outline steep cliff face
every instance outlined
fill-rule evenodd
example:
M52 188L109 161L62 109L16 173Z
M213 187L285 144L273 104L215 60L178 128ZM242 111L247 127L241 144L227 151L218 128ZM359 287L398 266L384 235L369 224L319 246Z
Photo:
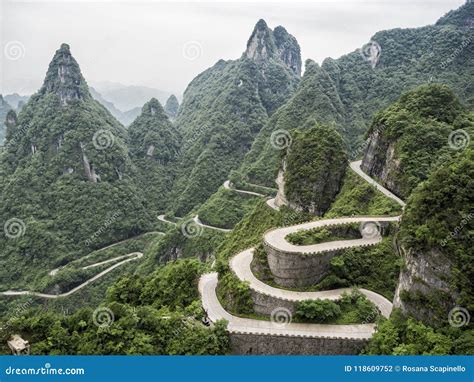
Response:
M248 42L246 50L240 59L232 61L220 61L194 79L186 89L175 124L183 135L183 150L180 158L179 173L175 185L174 212L181 216L213 194L227 177L230 171L236 169L249 149L256 135L262 128L270 115L288 99L298 84L301 65L299 47L294 37L290 35L281 27L272 31L262 19L257 24Z
M443 325L454 319L452 309L462 309L473 312L474 306L474 248L472 244L472 235L474 228L474 213L472 209L474 198L474 153L472 145L443 164L430 175L428 179L416 188L409 200L401 223L399 244L405 264L402 268L394 302L396 307L400 307L404 312L431 325Z
M449 154L453 149L449 144L455 144L453 135L464 135L459 130L468 129L473 123L467 112L453 93L447 86L439 85L426 85L406 93L395 103L377 114L370 129L362 163L362 169L368 174L378 179L389 189L402 198L407 198L417 184L426 179L433 165L443 157Z

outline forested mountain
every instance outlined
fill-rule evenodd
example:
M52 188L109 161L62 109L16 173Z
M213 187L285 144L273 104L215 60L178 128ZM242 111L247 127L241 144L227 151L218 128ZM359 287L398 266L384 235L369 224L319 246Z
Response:
M267 121L269 115L285 102L291 94L299 81L301 66L300 50L296 40L282 26L271 30L261 19L257 24L247 44L247 49L239 60L231 61L220 60L214 66L197 76L186 89L176 122L179 129L183 136L183 149L179 167L179 176L175 185L176 201L173 209L177 215L183 215L198 203L202 203L222 184L231 170L237 167L250 147L254 138Z
M433 166L452 154L458 139L468 139L469 132L474 132L474 119L449 88L445 85L424 85L414 90L403 94L398 101L387 108L377 113L368 132L369 137L362 164L362 169L368 174L378 179L393 192L403 198L407 198L415 187L422 181L426 179Z
M143 106L142 112L134 122L128 127L128 144L133 163L137 166L138 172L138 178L142 191L146 193L149 206L156 212L160 212L166 209L169 202L168 197L173 183L174 167L180 148L180 136L176 128L172 125L159 101L154 98Z
M420 28L396 29L378 32L372 37L371 41L360 49L336 59L328 58L319 66L311 62L307 65L305 75L296 93L304 92L311 88L319 90L314 100L296 95L285 107L284 116L274 116L257 137L247 157L241 170L242 175L252 182L272 186L278 167L278 161L270 141L271 132L281 129L290 130L295 124L291 118L292 114L300 123L310 116L320 122L334 121L345 140L353 157L360 157L364 148L363 142L364 134L375 112L396 100L402 93L426 82L447 84L461 100L472 107L474 91L471 78L474 74L474 57L471 44L474 34L472 28L474 9L474 3L468 1L465 5L441 18L436 24Z
M52 268L107 244L138 234L149 227L150 219L146 203L133 179L136 172L128 154L126 143L126 131L105 108L93 99L67 44L63 44L56 52L49 66L43 86L27 103L11 126L5 149L0 158L0 220L5 229L0 232L1 271L0 276L3 286L21 285L39 278Z
M9 110L13 109L12 108L7 101L5 101L1 94L0 97L0 145L2 145L5 137L5 119Z
M171 120L175 119L178 113L179 108L179 104L178 100L175 95L171 95L167 100L164 108L166 113Z
M469 311L474 310L474 248L472 244L472 236L474 229L472 207L474 203L474 153L472 145L455 154L452 159L440 164L427 179L416 188L410 198L402 220L400 233L401 251L404 257L405 266L402 270L395 302L404 312L421 320L430 325L446 325L450 310L457 306L463 307Z

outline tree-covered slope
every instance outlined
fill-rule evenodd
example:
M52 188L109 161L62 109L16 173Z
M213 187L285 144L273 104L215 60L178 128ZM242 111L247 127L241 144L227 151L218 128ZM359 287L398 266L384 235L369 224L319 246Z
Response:
M310 115L320 123L335 121L354 158L361 156L365 147L363 143L364 134L376 112L393 102L404 92L428 82L445 84L451 87L456 95L471 108L473 104L473 89L471 79L474 73L474 58L471 41L474 37L474 33L471 27L474 10L474 3L469 2L439 20L436 24L420 28L398 29L377 32L372 38L371 42L359 49L337 59L327 58L320 67L307 62L305 75L298 88L295 95L281 111L284 115L279 117L277 112L257 137L240 171L243 177L254 183L258 183L272 186L278 167L277 156L271 146L271 133L280 130L288 131ZM304 96L305 92L313 88L313 99Z
M347 164L347 156L341 136L332 127L313 124L313 127L308 127L302 131L297 131L285 157L284 161L286 169L284 175L284 193L290 207L315 214L321 215L327 211L340 190Z
M107 244L136 235L149 227L151 222L146 203L134 179L135 171L125 143L126 131L103 106L93 100L77 63L72 56L68 45L63 44L51 61L43 86L27 103L9 128L10 132L0 159L0 221L4 229L0 231L0 256L2 289L13 285L29 285L52 269L82 255Z
M155 212L160 212L166 209L169 203L168 197L174 178L174 167L180 148L180 136L176 128L172 125L159 101L154 98L143 106L141 115L132 123L128 129L128 144L131 158L138 170L138 177L140 186L142 190L146 195L149 207Z
M472 145L457 154L434 170L427 180L416 188L408 201L401 225L399 240L405 263L401 273L397 294L396 303L405 312L430 324L447 324L450 310L458 306L468 311L474 311L473 287L474 273L474 248L472 244L472 237L474 230L472 207L474 203L474 153Z
M469 140L469 133L474 132L474 120L450 89L444 85L424 85L402 95L398 101L376 114L373 122L368 132L368 141L361 167L367 174L380 180L383 185L402 198L407 198L416 185L426 179L434 164L438 163L451 154L458 144L458 140Z
M290 35L281 26L272 31L268 28L264 21L260 20L248 42L247 49L240 59L232 61L220 61L194 79L187 88L176 120L176 124L183 136L183 150L181 155L179 176L175 185L176 201L173 208L175 213L182 216L198 204L203 202L218 189L231 170L237 168L251 145L255 136L265 124L269 115L286 101L298 83L301 67L299 47L294 37Z
M175 119L178 113L179 108L179 104L178 100L175 95L171 95L167 100L164 109L166 113L171 120Z

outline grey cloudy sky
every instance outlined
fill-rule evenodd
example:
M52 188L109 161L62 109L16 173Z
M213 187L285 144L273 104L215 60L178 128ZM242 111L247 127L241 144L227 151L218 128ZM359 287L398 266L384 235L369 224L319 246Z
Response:
M70 43L73 54L80 64L83 74L89 82L109 81L132 85L143 85L181 93L195 76L220 59L235 59L241 55L256 22L263 17L271 28L281 24L297 38L302 50L303 60L311 58L320 63L326 57L336 58L361 46L377 31L398 27L416 27L434 23L439 17L463 4L465 0L421 1L363 1L357 0L335 1L271 2L267 1L239 2L218 1L213 2L115 1L75 1L1 0L2 84L1 93L14 92L29 93L40 86L54 52L62 42Z

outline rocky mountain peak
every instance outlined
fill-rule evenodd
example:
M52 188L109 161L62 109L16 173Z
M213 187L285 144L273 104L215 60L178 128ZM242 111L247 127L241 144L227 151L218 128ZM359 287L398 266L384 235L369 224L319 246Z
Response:
M162 106L159 101L155 98L153 98L143 106L142 110L142 114L147 115L155 116L158 118L167 118L166 114Z
M167 100L164 108L166 113L171 119L175 119L178 113L179 108L179 104L178 100L175 95L172 94Z
M275 59L280 61L297 75L301 75L301 61L300 48L296 39L281 26L276 27L273 31L269 28L264 20L260 19L257 23L247 43L247 48L245 52L246 57L253 60L258 63L263 63L271 59Z
M70 101L83 99L90 96L86 82L82 75L78 64L71 54L69 45L63 43L59 49L56 52L49 66L44 83L40 90L40 94L54 93L58 95L63 105L67 105Z

